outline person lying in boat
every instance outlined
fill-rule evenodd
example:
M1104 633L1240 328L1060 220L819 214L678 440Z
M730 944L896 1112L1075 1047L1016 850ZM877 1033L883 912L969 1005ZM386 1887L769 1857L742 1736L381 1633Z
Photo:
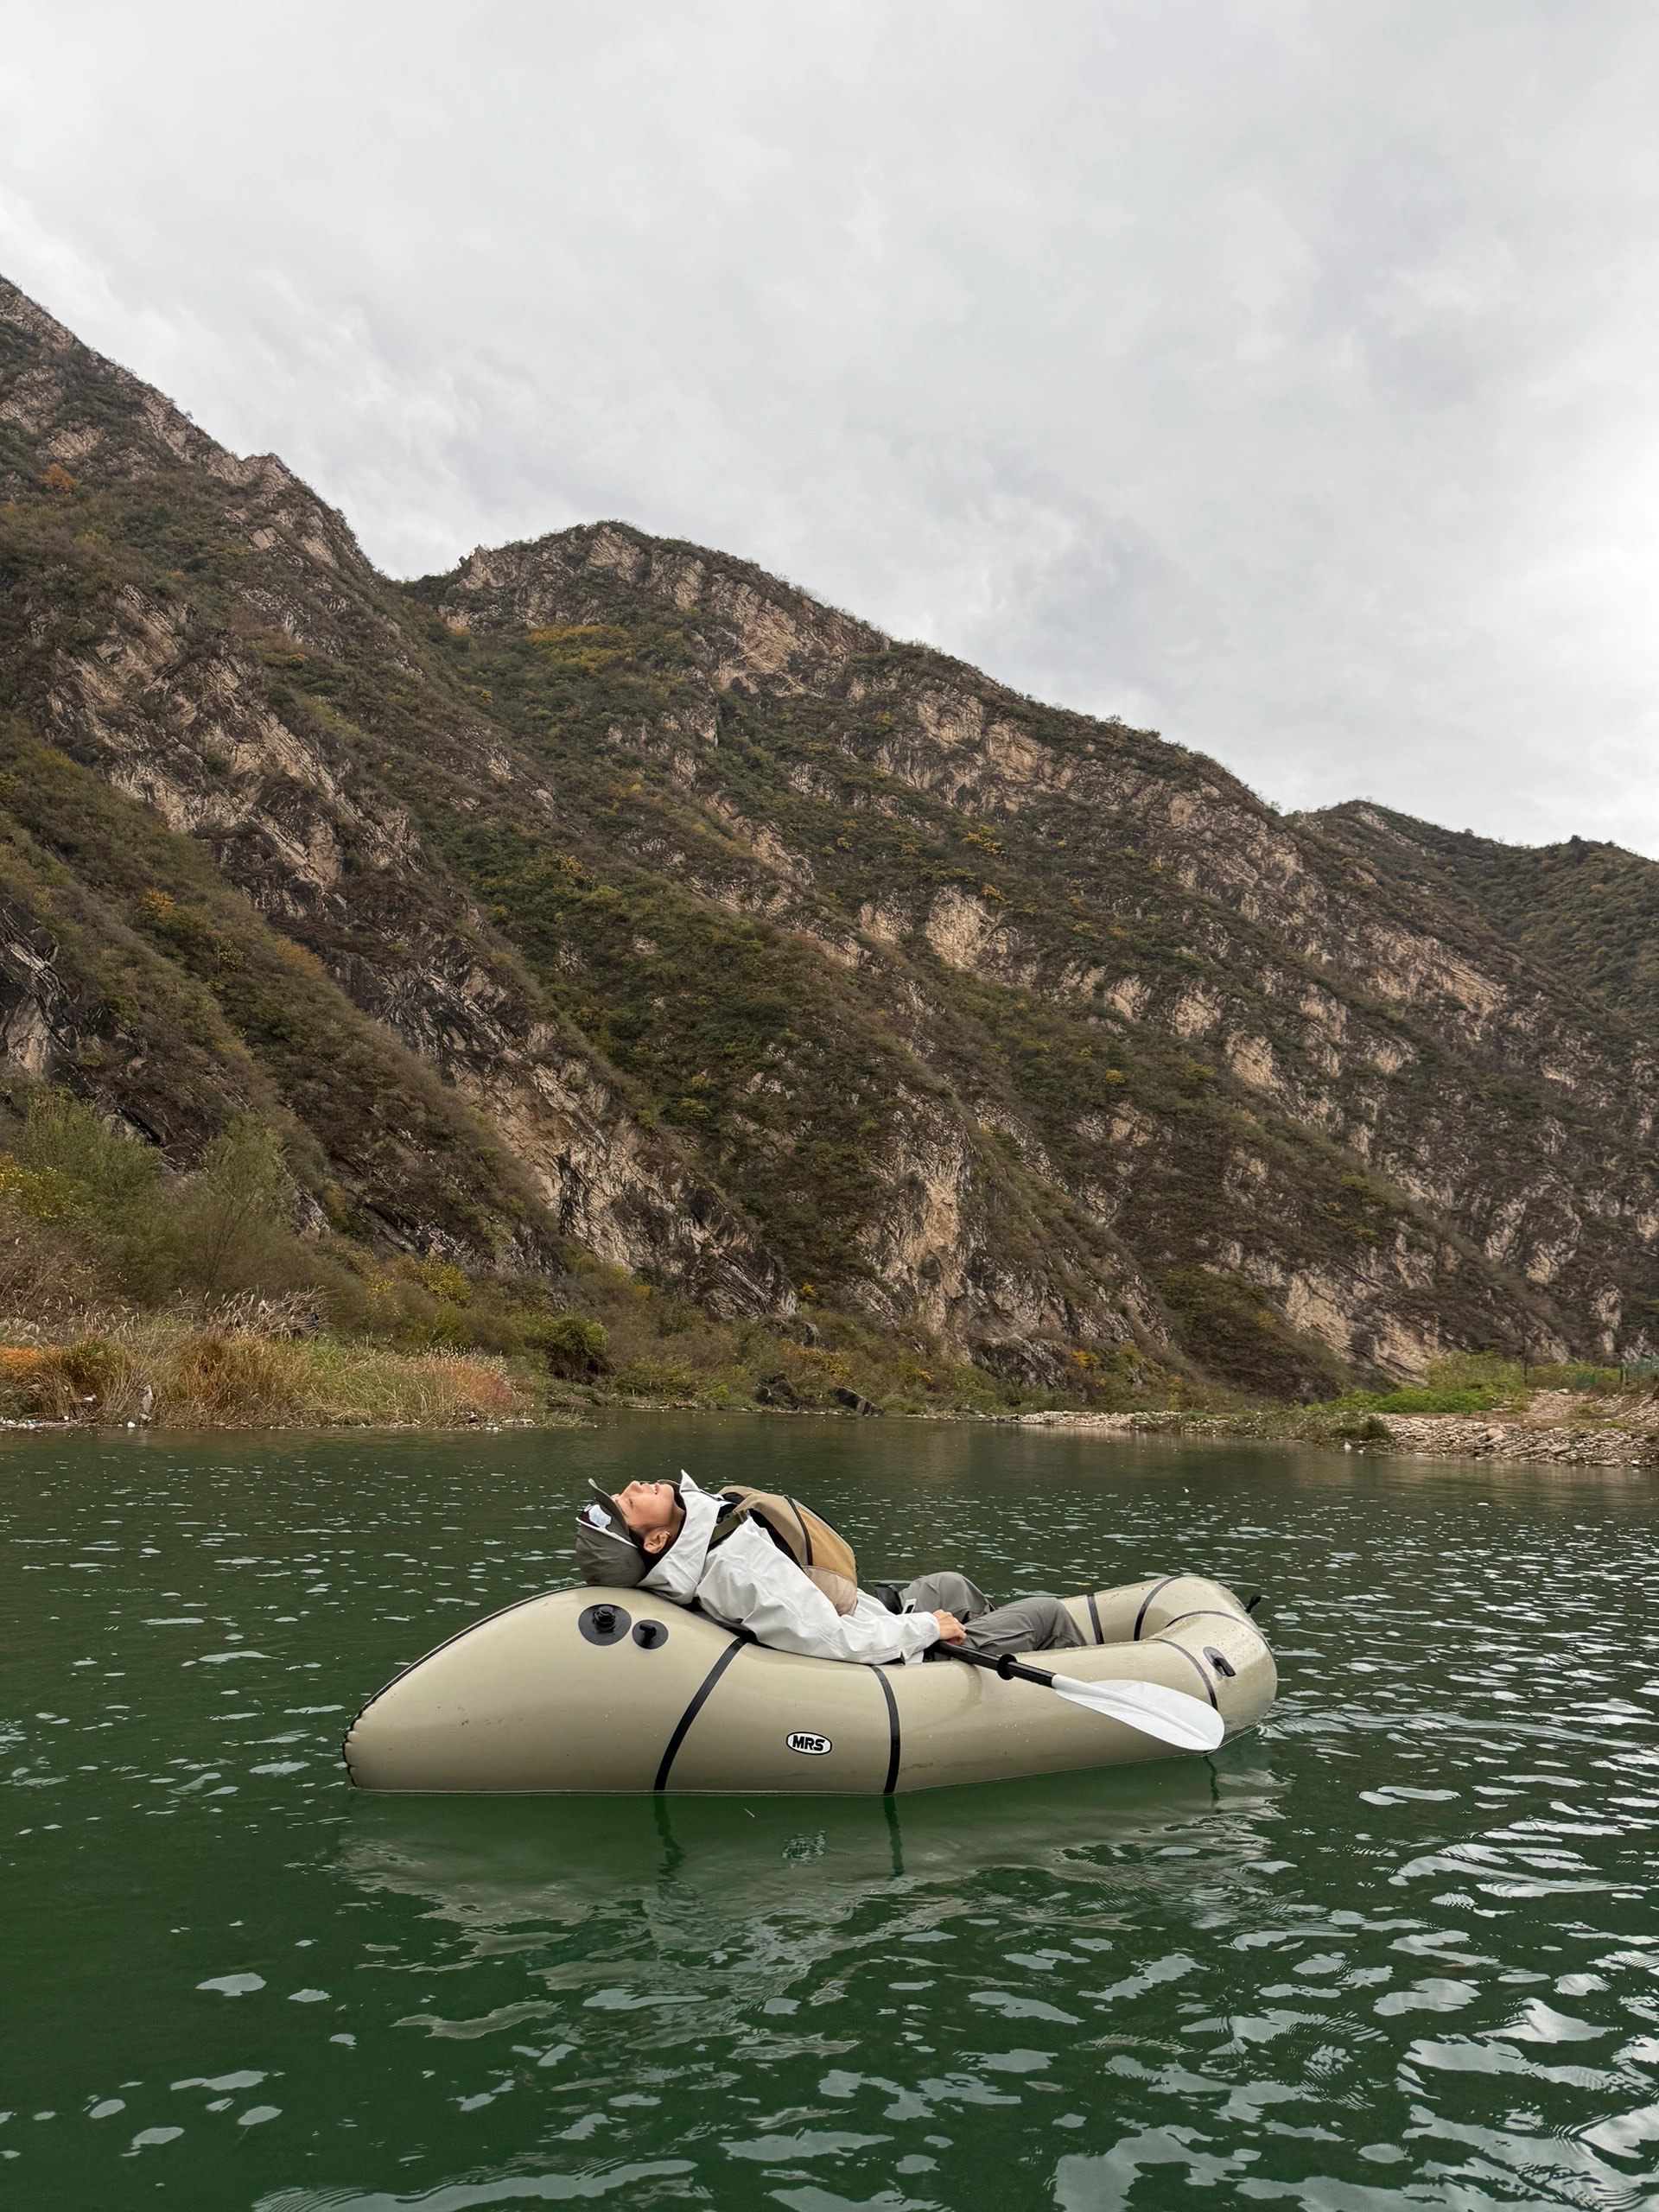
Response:
M583 1581L603 1587L638 1587L676 1604L692 1605L767 1646L803 1656L868 1663L924 1659L941 1643L957 1644L993 1657L1089 1643L1059 1600L1047 1594L1027 1595L996 1609L964 1575L945 1572L862 1591L851 1548L819 1516L792 1499L739 1484L706 1493L683 1470L680 1482L633 1482L613 1496L592 1484L594 1497L578 1514L576 1557Z

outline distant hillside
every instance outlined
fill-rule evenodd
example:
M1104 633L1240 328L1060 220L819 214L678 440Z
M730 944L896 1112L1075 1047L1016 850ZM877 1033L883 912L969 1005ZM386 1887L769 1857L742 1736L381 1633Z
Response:
M1659 1348L1659 1169L1651 1001L1610 969L1593 995L1567 931L1524 938L1525 893L1488 890L1412 839L1277 815L1217 765L1146 732L1035 705L943 655L893 641L739 560L607 522L474 555L451 574L400 587L373 571L342 521L273 458L238 459L9 288L0 287L0 708L5 711L0 1033L14 1065L69 1086L188 1163L233 1110L269 1116L323 1217L397 1249L550 1267L583 1249L728 1316L818 1327L840 1311L930 1356L969 1353L991 1372L1055 1381L1103 1361L1172 1360L1252 1391L1297 1395L1488 1345L1608 1357Z
M1532 849L1438 828L1368 803L1351 803L1306 817L1357 853L1383 858L1396 873L1411 873L1434 894L1459 896L1495 931L1586 994L1592 994L1649 1036L1659 1034L1659 863L1612 844L1573 837L1561 843Z

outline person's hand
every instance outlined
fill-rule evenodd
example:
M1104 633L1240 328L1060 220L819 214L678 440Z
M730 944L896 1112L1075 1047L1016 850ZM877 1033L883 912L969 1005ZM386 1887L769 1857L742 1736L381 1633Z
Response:
M942 1610L934 1611L933 1618L938 1625L941 1641L949 1643L957 1643L965 1640L966 1631L964 1625L951 1613Z

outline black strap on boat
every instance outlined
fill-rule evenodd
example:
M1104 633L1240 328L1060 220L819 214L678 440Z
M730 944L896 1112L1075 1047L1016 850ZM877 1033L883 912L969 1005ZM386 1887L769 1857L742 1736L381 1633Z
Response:
M733 1641L714 1663L683 1711L666 1745L652 1787L654 1792L662 1792L666 1789L672 1765L689 1730L723 1675L746 1644L757 1641L747 1630L733 1631Z
M1096 1594L1091 1591L1087 1597L1088 1608L1096 1644L1103 1644L1105 1640L1097 1605Z
M1141 1641L1141 1631L1149 1606L1160 1592L1181 1577L1178 1575L1169 1575L1158 1580L1147 1593L1137 1613L1132 1635L1132 1641Z
M889 1732L889 1757L882 1795L889 1797L894 1794L899 1769L901 1748L900 1726L895 1695L884 1665L875 1662L868 1662L879 1681L886 1703Z
M1172 1641L1166 1647L1178 1652L1192 1665L1204 1684L1205 1694L1211 1707L1219 1711L1218 1702L1213 1682L1205 1665L1187 1648ZM1156 1640L1163 1640L1161 1631Z

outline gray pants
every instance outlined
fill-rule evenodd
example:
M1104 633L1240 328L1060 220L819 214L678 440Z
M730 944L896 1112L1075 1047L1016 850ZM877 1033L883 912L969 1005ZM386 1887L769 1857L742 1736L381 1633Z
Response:
M1038 1650L1083 1647L1088 1641L1058 1599L1047 1594L1029 1595L993 1610L984 1594L963 1575L949 1572L919 1577L903 1587L900 1594L906 1609L922 1612L946 1610L967 1625L966 1648L995 1658Z

